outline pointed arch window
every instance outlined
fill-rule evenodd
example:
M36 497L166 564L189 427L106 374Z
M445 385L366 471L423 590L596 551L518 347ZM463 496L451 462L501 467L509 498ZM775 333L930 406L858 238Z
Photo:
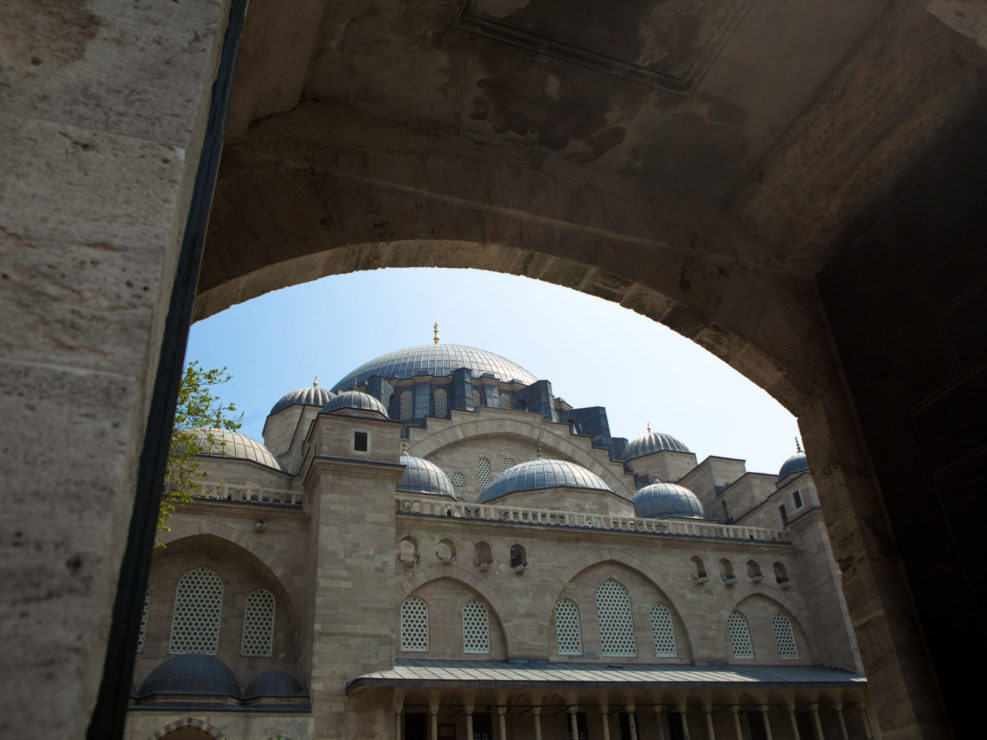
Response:
M274 626L276 603L274 595L266 589L257 589L248 596L244 615L242 635L241 654L246 657L271 657L273 650Z
M753 658L753 651L749 628L747 620L743 615L734 610L729 616L728 621L728 629L731 647L731 657L736 658Z
M169 647L169 654L200 653L210 655L217 655L223 596L223 583L219 576L209 568L201 567L185 573L180 579L177 586Z
M445 388L440 387L435 389L434 394L434 408L435 416L445 418L448 414L448 399L447 392Z
M476 468L477 486L478 490L483 491L490 483L492 479L492 470L491 461L487 458L482 456L477 459Z
M429 617L427 604L421 599L417 597L409 597L402 602L400 613L400 650L406 652L429 652Z
M658 603L652 607L650 617L656 657L677 657L677 649L672 618L669 610L664 604Z
M607 579L598 587L596 595L598 617L601 639L601 655L608 657L636 657L636 643L630 605L629 595L625 587L614 579Z
M399 400L399 416L402 421L410 420L413 416L414 408L414 397L411 390L405 390L400 393Z
M483 603L474 600L464 604L462 613L464 654L488 654L490 650L489 623L487 608Z
M566 598L556 603L554 612L558 651L559 655L578 656L583 654L581 635L581 628L578 609L574 602Z
M788 617L778 612L773 618L773 624L775 637L780 658L787 659L798 659L799 655L792 625Z

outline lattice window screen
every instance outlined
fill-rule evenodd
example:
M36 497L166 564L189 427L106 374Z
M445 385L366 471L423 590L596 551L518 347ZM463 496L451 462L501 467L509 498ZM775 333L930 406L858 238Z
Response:
M779 658L797 659L799 656L793 628L791 622L785 615L778 613L773 618L774 631L779 654Z
M630 608L630 601L628 593L622 585L613 579L607 579L598 588L596 593L598 617L601 636L601 656L632 657L636 655L636 642Z
M437 388L434 392L434 411L436 416L441 417L446 417L448 413L448 402L447 391L443 388Z
M467 482L466 477L463 473L459 472L454 472L450 477L453 485L457 488L462 488L466 486Z
M217 654L223 595L223 585L219 576L206 567L201 567L183 574L177 585L169 649L170 654L200 653L212 655Z
M728 622L728 628L731 645L732 657L737 658L753 658L753 650L748 623L745 617L738 612L734 611L729 615Z
M400 398L400 403L399 412L400 420L409 420L413 418L414 404L414 400L413 393L409 390L401 391Z
M276 602L274 595L265 589L258 589L251 593L247 599L243 622L241 655L249 657L271 657L273 648L274 623Z
M472 398L473 406L476 407L481 406L481 394L479 388L472 388Z
M501 392L499 399L499 407L502 409L513 409L512 401L511 397L505 393Z
M579 656L583 653L581 638L581 630L578 609L572 601L565 599L555 604L555 623L557 636L558 652L561 655Z
M149 591L146 591L142 609L137 647L137 652L142 654L144 644L149 606Z
M484 456L477 459L477 467L476 471L477 479L477 486L480 491L484 490L490 483L492 479L492 469L490 460Z
M504 472L516 466L516 461L512 458L505 458L503 468Z
M409 597L401 604L400 623L400 650L408 652L428 652L429 644L428 607L422 599L415 597Z
M488 614L485 605L477 601L471 601L463 606L463 630L464 652L472 654L488 654L490 650L489 627Z
M671 615L667 607L659 603L652 608L650 616L656 657L677 657L677 648Z

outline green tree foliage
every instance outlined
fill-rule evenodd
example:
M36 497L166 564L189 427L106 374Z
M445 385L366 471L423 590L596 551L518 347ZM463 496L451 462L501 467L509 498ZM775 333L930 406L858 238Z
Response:
M242 413L238 414L234 403L224 404L213 392L214 388L230 381L232 377L227 368L217 369L203 369L195 360L185 367L179 392L165 480L165 488L158 516L158 532L170 531L168 523L178 503L186 503L204 494L202 480L206 474L197 455L207 451L216 452L222 450L223 442L220 436L210 433L216 430L235 431L242 426Z

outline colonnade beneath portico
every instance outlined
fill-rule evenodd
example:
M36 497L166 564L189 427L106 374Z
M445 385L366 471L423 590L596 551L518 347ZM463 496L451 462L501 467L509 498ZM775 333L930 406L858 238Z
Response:
M753 692L730 697L689 692L627 692L603 690L569 692L557 690L495 691L479 689L393 689L394 740L627 740L871 740L875 737L866 703L858 696L811 695L804 691L774 692L760 696ZM409 714L425 719L424 730L407 731Z

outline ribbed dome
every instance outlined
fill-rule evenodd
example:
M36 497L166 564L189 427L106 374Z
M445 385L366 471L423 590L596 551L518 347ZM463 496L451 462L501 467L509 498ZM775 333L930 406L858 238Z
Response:
M648 433L629 442L624 451L623 458L624 462L640 457L662 451L691 452L683 443L671 435L649 431Z
M526 385L536 382L537 378L516 364L496 354L472 347L452 344L429 344L402 349L383 355L361 366L338 382L332 390L346 389L362 384L371 376L379 376L385 379L409 379L416 376L446 377L459 368L469 368L475 378L489 373L502 382L517 381Z
M295 390L283 396L274 406L271 410L269 415L277 413L290 407L295 405L322 406L335 394L328 389L315 387L308 387Z
M196 435L204 450L202 454L206 455L251 461L283 472L283 467L270 450L260 442L240 433L216 428L194 430Z
M143 683L138 694L139 698L162 694L187 694L231 697L240 699L239 685L232 671L223 663L214 657L201 654L192 653L174 657L157 666Z
M638 517L659 519L664 518L682 518L703 519L707 517L702 503L691 491L684 487L676 484L658 482L649 485L637 491L631 500L635 507Z
M243 696L244 701L264 697L305 697L307 693L298 681L288 673L281 671L268 671L255 679L247 688Z
M405 455L400 458L400 463L405 466L405 470L396 490L405 492L443 495L455 498L454 488L447 474L433 463L421 458Z
M796 473L809 472L809 468L806 456L804 452L798 451L787 459L780 468L777 481L779 483L789 476Z
M329 412L340 410L353 410L378 413L388 419L387 410L379 400L366 393L350 390L341 393L333 397L324 405L323 410Z
M566 461L550 459L536 459L515 466L497 476L478 497L477 502L484 503L509 494L521 491L556 488L562 487L605 491L613 493L612 489L600 478L590 471L576 464Z

